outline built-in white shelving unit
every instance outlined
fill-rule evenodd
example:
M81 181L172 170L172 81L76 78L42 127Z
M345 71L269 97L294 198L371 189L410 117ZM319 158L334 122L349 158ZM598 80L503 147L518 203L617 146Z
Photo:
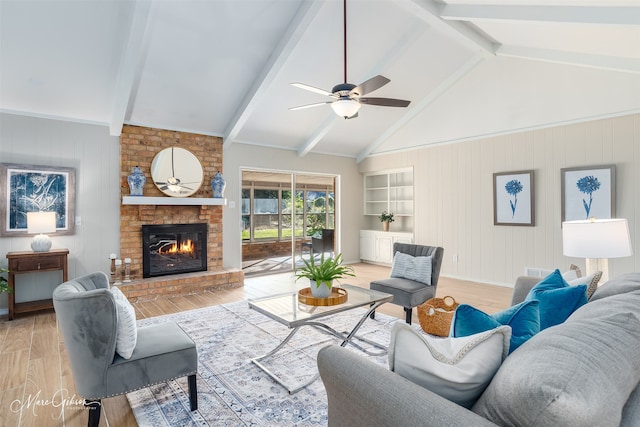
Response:
M391 212L398 216L413 216L414 207L413 186L413 168L407 168L398 170L379 172L366 174L364 180L365 203L364 210L365 215L379 215L384 211Z
M227 205L227 198L196 198L188 197L184 198L164 197L129 196L124 196L122 200L122 205L196 205L200 206L205 205Z

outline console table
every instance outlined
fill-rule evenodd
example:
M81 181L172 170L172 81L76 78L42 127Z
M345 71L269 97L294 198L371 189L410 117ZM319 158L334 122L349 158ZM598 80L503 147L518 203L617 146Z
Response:
M14 314L35 311L44 309L53 308L53 303L51 299L15 303L15 278L16 274L43 272L62 270L63 278L63 282L68 281L68 249L56 249L46 252L35 252L31 251L13 252L7 253L6 257L8 260L8 286L14 291L8 293L8 308L9 312L8 317L10 321L14 318Z

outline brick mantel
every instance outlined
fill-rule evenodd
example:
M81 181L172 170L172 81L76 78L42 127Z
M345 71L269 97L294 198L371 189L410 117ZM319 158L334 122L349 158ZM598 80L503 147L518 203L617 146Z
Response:
M189 286L184 286L185 293L190 293L195 289L208 288L212 281L210 275L229 276L230 281L221 287L233 287L242 286L243 276L241 271L226 272L222 265L222 221L223 209L222 204L208 205L204 204L184 205L160 204L140 205L120 204L120 258L132 258L131 271L134 278L140 279L142 275L142 225L153 224L179 224L208 223L207 260L208 271L202 274L202 285L197 285L199 275L189 274ZM148 197L171 198L162 194L152 181L150 170L151 164L156 154L165 148L180 147L188 150L196 156L202 165L204 173L203 186L191 197L212 199L212 190L209 184L217 171L222 172L222 139L217 137L127 125L123 129L120 140L121 158L120 178L122 199L130 194L127 179L134 166L139 166L146 178L143 194ZM168 285L168 292L163 292L162 278L153 279L153 291L142 292L149 287L142 284L136 288L126 287L131 297L143 298L152 293L180 293L181 287L174 284ZM175 282L177 276L166 276L165 283Z

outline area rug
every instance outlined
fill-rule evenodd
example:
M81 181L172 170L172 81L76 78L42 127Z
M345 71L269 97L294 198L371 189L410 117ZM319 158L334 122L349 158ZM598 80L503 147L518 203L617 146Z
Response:
M186 377L126 394L138 424L144 426L323 426L327 425L327 398L321 378L293 395L249 360L267 353L280 343L290 331L287 327L249 308L246 301L142 320L138 322L140 326L165 322L171 320L176 322L196 341L199 357L197 381L199 410L193 412L189 410L188 388ZM279 353L263 361L264 365L284 379L287 384L297 384L317 374L316 355L320 348L333 343L340 344L337 339L310 327L303 327ZM359 336L387 347L389 343L391 327L399 319L377 313L375 319L367 319L359 331ZM350 331L365 312L363 307L328 317L326 323L338 331ZM387 355L370 356L351 345L346 345L350 350L381 365L387 366ZM359 345L374 352L378 349L363 341L358 341Z

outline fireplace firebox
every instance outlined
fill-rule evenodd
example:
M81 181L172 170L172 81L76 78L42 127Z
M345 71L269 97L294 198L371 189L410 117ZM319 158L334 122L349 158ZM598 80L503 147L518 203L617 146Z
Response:
M143 261L143 277L146 278L207 270L207 223L199 224L178 224L142 225Z

